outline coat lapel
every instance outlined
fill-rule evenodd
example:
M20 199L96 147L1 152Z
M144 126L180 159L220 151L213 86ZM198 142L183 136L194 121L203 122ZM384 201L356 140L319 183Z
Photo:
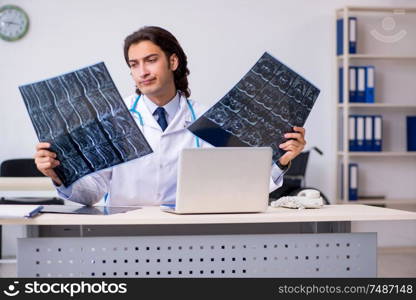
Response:
M147 126L152 128L157 129L161 131L161 129L154 117L149 110L147 106L143 100L143 98L142 96L138 103L136 109L141 115L143 119L144 126Z
M186 98L181 95L179 101L179 108L174 118L169 124L164 133L164 134L168 134L176 132L184 129L188 127L192 122L192 116L188 106Z

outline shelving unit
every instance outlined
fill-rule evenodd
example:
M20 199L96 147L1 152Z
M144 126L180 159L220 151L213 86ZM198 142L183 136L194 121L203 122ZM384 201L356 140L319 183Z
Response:
M352 59L384 59L393 60L397 59L402 60L412 60L416 59L416 56L395 56L389 55L391 56L383 55L378 55L358 54L349 54L347 55L341 55L337 56L337 57L338 60L342 60L347 58Z
M408 109L416 109L416 105L404 104L398 104L380 103L376 103L372 104L368 103L352 103L347 105L351 108L357 107L355 108L389 108ZM338 104L339 109L340 108L344 108L346 106L343 104Z
M384 152L372 152L374 153L368 152L338 152L339 157L340 156L345 155L352 157L360 157L358 156L367 157L416 157L416 153L410 152L390 152L386 151Z
M416 56L414 56L414 47L416 40L411 40L413 47L396 47L384 45L385 49L376 45L371 50L366 40L366 49L362 49L358 37L357 46L357 54L349 54L348 27L348 18L352 16L357 17L357 29L365 22L367 18L384 18L388 16L404 15L413 22L413 28L416 28L416 7L409 8L391 7L346 7L336 10L334 27L337 19L342 18L344 23L343 30L343 55L335 56L335 68L334 93L336 117L336 161L337 203L355 203L386 206L416 204L416 152L406 152L404 120L406 115L416 115L416 75L413 79L414 85L410 87L405 97L394 97L391 90L387 94L385 85L382 94L376 92L376 103L349 103L349 66L375 64L392 64L397 68L404 66L409 73L409 67L416 74ZM383 152L349 152L349 125L348 118L350 114L374 114L389 116L389 123L383 125ZM348 178L348 167L343 168L341 173L341 165L348 166L351 161L359 162L359 179L363 173L367 180L359 181L359 199L355 201L349 201ZM405 184L397 188L392 183L390 190L386 187L390 182L378 182L374 185L374 180L368 180L371 176L365 173L370 169L373 173L376 168L382 173L390 172L390 177L398 182L401 175L404 180L411 181L408 176L414 176L413 184ZM339 87L338 68L343 67L343 103L339 103L338 94ZM376 184L380 184L380 193L375 192L365 194L370 200L361 198L360 187L364 186L366 191L378 191ZM391 141L389 147L384 147L387 138L396 139ZM382 192L394 190L394 188L398 189L396 195ZM382 83L386 83L387 72L385 71ZM389 136L384 136L384 132L387 127ZM384 72L376 68L376 79L379 71ZM402 135L401 139L397 138L397 134ZM379 180L386 180L386 175ZM409 34L414 36L414 30ZM398 130L394 131L389 125ZM378 87L376 80L376 91ZM373 186L368 186L369 182Z
M362 200L358 200L353 202L359 204L376 205L384 205L388 206L392 204L400 205L405 204L414 204L415 199L394 199L390 198L390 199L380 199Z

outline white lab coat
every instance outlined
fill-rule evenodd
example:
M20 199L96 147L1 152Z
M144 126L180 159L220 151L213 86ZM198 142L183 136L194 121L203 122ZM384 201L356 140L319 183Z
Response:
M132 115L153 150L151 154L87 175L73 183L70 187L66 188L62 186L57 188L59 196L65 199L84 204L91 205L101 200L108 191L107 206L138 206L159 205L163 202L174 202L176 193L177 165L180 151L185 148L192 148L196 147L195 137L187 128L192 121L192 114L186 102L186 98L181 96L179 102L179 108L174 117L163 133L161 128L142 100L135 109L140 112L144 125L142 127L136 114ZM283 173L277 166L273 165L270 183L270 192L281 186L283 179ZM197 118L205 112L204 107L189 99L191 103ZM133 95L125 99L126 107L131 108L137 95ZM212 147L211 145L199 139L200 147Z

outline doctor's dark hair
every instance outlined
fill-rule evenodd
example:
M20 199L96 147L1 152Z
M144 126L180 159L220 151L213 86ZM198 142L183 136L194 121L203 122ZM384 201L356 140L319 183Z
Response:
M173 73L174 75L174 80L176 89L182 92L186 97L190 97L190 90L188 86L188 81L187 77L190 73L187 67L187 57L176 38L169 32L161 27L151 26L145 26L125 38L124 45L124 56L127 64L130 68L129 62L128 51L131 45L136 44L142 41L150 41L160 47L165 54L169 63L169 59L172 54L176 54L179 60L178 67ZM137 88L136 92L139 96L142 92Z

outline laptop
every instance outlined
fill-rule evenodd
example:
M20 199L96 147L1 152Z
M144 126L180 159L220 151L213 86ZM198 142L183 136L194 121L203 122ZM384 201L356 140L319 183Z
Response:
M167 203L161 205L161 209L165 211L180 214L207 213L237 213L262 212L267 209L269 196L269 187L272 163L272 149L268 147L222 147L218 148L201 148L183 149L179 157L176 202L172 204Z

